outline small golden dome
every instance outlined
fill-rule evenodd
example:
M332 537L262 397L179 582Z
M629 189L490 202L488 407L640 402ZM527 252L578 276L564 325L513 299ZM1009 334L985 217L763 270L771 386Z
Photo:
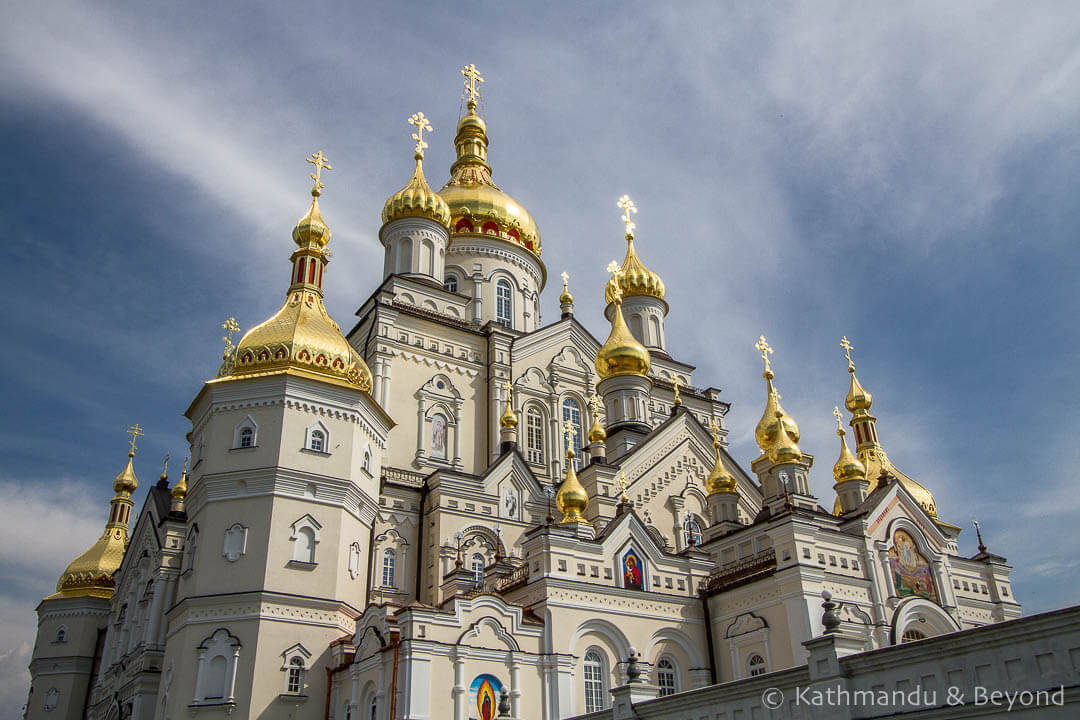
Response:
M713 447L715 459L713 468L705 483L707 494L712 495L722 493L733 493L737 492L737 479L727 470L722 461L721 450L721 446L718 440L714 439Z
M781 423L788 438L796 443L801 439L800 431L796 422L785 412L780 404L780 395L775 389L772 382L774 375L770 369L766 369L763 376L767 384L767 401L763 415L755 430L755 439L763 453L768 452L776 439Z
M616 300L614 304L614 312L611 332L607 340L598 352L595 361L596 370L601 380L614 376L633 374L646 376L650 367L650 355L646 348L634 338L626 324L621 309L621 301Z
M563 289L559 299L560 305L568 304L573 305L574 299L568 288L568 280L569 276L565 271L562 273Z
M188 458L185 457L184 467L177 482L171 490L171 497L176 500L181 500L185 499L187 490L187 470Z
M849 391L845 400L845 406L848 411L854 414L869 412L872 405L872 395L861 386L855 374L853 365L849 365L850 381Z
M623 297L632 296L650 296L663 300L665 296L665 286L659 275L645 267L635 251L633 233L627 233L627 253L617 278ZM609 282L605 292L605 299L608 304L613 301L612 284L617 280L613 277Z
M593 421L588 433L587 438L590 444L599 443L606 441L606 431L600 423L598 415L594 413L593 417Z
M504 411L500 418L500 427L504 429L513 429L517 427L518 423L518 419L512 408L509 398L505 405Z
M133 468L133 462L134 452L130 452L126 466L118 475L114 481L114 491L118 494L126 493L129 496L134 493L138 486L138 483Z
M562 516L559 524L582 523L589 523L583 514L587 508L589 500L587 492L578 479L576 475L574 464L574 452L571 448L567 450L568 468L567 475L560 487L556 497L556 504Z
M415 154L416 164L413 175L408 184L389 198L385 204L382 213L383 224L405 217L419 217L431 219L449 229L451 220L450 210L445 200L429 187L423 174L421 153Z
M322 216L318 204L319 190L315 188L312 192L312 202L307 213L297 222L292 232L292 237L295 243L302 248L307 247L324 248L330 240L331 233Z
M851 452L846 444L844 430L838 426L837 433L840 439L840 455L833 469L833 476L837 483L866 479L866 468Z
M788 433L787 426L783 421L786 416L781 409L776 412L776 422L777 432L773 442L768 451L768 457L773 464L781 464L800 462L803 456L795 438Z
M492 235L502 240L529 250L539 259L542 251L539 229L528 211L494 184L487 158L488 141L485 122L475 112L475 107L470 103L469 112L459 121L455 143L458 157L451 167L451 178L437 194L448 204L451 219L449 224L452 236L469 234Z

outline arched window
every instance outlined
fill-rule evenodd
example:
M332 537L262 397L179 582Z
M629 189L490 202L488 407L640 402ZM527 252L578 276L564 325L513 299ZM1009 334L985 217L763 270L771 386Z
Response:
M390 588L395 586L395 570L396 554L393 549L386 549L383 554L382 561L382 586Z
M659 688L659 696L663 696L672 695L678 692L676 670L672 661L668 658L664 657L659 660L656 667L657 684Z
M369 720L377 720L377 697L373 696L371 699L370 704Z
M481 587L483 586L486 561L482 554L477 553L472 556L471 566L474 576L474 580L477 587Z
M753 677L758 676L766 673L767 669L765 660L760 654L754 653L748 659L747 664L748 676Z
M54 687L46 691L43 706L43 710L50 711L57 708L60 692Z
M430 456L436 459L447 460L447 455L448 423L446 417L439 412L432 416L431 427L431 449Z
M248 426L246 426L241 429L239 447L244 448L249 448L254 446L254 429Z
M684 539L687 546L701 546L703 539L701 525L692 514L687 514L684 524Z
M630 330L634 337L640 342L644 344L645 340L643 333L643 324L641 315L637 313L630 316Z
M531 405L526 411L526 449L527 459L529 463L544 464L543 434L543 418L539 409Z
M296 530L294 542L294 551L293 560L298 562L307 563L315 563L315 537L314 530L310 527L301 527Z
M184 550L183 565L183 571L189 571L194 569L194 561L198 543L199 535L199 530L197 526L193 526L189 531Z
M223 698L225 694L225 685L228 662L225 656L221 655L217 655L209 661L205 683L204 699L210 700Z
M313 451L320 452L325 452L326 444L326 433L320 429L310 430L308 448Z
M297 695L302 694L304 687L303 679L304 671L304 660L300 657L293 657L290 661L287 673L286 693Z
M652 335L650 344L657 346L662 346L663 344L661 334L661 328L659 319L655 316L649 315L649 325Z
M365 450L363 458L363 470L369 473L371 472L371 454L370 450Z
M445 276L444 283L444 289L450 292L458 293L458 278L454 275L449 274Z
M918 629L906 629L902 635L902 643L906 643L926 639L926 635Z
M59 643L67 643L67 630L65 626L61 626L57 629L54 642Z
M599 712L604 709L607 691L605 675L604 661L598 652L591 650L585 654L583 670L585 697L585 713Z
M411 269L411 254L412 248L410 238L403 238L399 244L397 263L397 273L408 273Z
M496 322L501 324L508 328L512 326L512 287L509 281L505 279L500 279L496 285Z
M573 433L570 439L571 447L575 453L575 469L582 469L581 448L583 444L582 439L582 416L581 409L577 402L571 398L565 398L562 404L562 418L564 428L567 421L571 423L573 427ZM566 462L564 459L564 469L566 469ZM567 436L563 434L564 439Z

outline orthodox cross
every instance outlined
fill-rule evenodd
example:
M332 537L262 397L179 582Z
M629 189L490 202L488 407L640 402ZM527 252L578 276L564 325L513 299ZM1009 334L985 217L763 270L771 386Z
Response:
M710 428L712 432L714 444L719 444L719 428L714 417L710 422Z
M840 412L838 406L834 406L833 414L837 422L838 426L837 434L843 435L844 433L842 422L842 417Z
M977 534L978 548L980 552L985 553L986 551L986 547L983 542L981 535L981 530L980 525L977 519L973 518L972 522Z
M765 371L768 372L771 370L768 356L774 352L772 348L768 344L764 335L761 335L754 347L760 351L764 364Z
M474 64L470 63L461 70L461 74L465 77L464 84L465 90L468 96L468 103L471 108L475 108L481 96L479 91L478 84L483 83L484 79L480 75Z
M568 283L569 275L565 271L561 273L562 282L563 280L564 291L566 291L568 287Z
M617 206L623 209L624 213L622 219L626 227L626 233L628 237L632 237L636 225L631 221L631 214L635 214L638 212L634 203L628 195L623 195L617 202Z
M415 152L422 157L423 150L429 146L423 139L423 133L426 131L432 133L433 129L428 120L422 112L417 112L410 117L408 122L416 127L417 131L411 134L412 139L416 140Z
M567 453L570 457L574 451L572 447L573 439L576 434L576 427L570 420L566 420L564 424L564 431Z
M595 418L598 412L598 397L594 392L590 397L589 402L591 410Z
M130 443L130 454L134 455L136 448L136 441L139 436L146 435L138 423L137 423L126 431L126 432L132 436Z
M315 166L315 172L309 175L314 181L312 193L317 195L321 189L326 186L320 181L321 175L321 171L324 169L332 170L333 169L328 160L320 149L305 161Z
M186 455L184 461L182 472L182 476L186 475L187 469L188 467L189 457L190 456Z
M679 395L679 390L680 384L678 375L674 376L672 381L674 393L674 399L673 404L676 406L683 404Z
M170 456L170 453L167 451L165 455L161 477L163 478L167 477L167 469Z
M622 273L621 267L613 259L608 265L606 269L612 276L611 289L612 301L617 303L621 302L622 294L621 288L618 281Z
M542 488L547 499L547 507L546 524L551 525L554 521L552 502L555 496L555 491L551 485L546 485Z
M847 340L846 335L842 337L840 345L845 351L845 355L849 366L849 370L854 370L854 365L851 356L851 352L854 348L852 344Z
M510 406L512 404L513 394L513 386L511 382L507 379L504 384L505 389L507 394L506 401L507 406Z
M459 530L455 533L455 537L457 549L457 555L455 563L456 568L460 569L464 566L461 546L464 536L463 531Z
M617 477L616 481L620 489L620 502L628 502L629 500L626 494L626 490L629 484L626 478L624 471L621 471Z
M229 317L221 326L227 333L222 338L225 344L225 350L223 354L223 358L228 358L233 349L233 344L231 339L233 334L240 331L239 325L234 317Z

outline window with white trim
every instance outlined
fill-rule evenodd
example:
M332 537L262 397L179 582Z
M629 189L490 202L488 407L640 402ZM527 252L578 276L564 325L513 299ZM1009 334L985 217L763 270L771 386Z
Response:
M701 525L693 515L688 513L684 522L684 541L687 546L701 546L703 538Z
M509 281L505 279L499 279L496 284L496 322L508 327L512 327L512 287Z
M607 692L604 661L600 654L594 650L589 650L585 655L583 665L585 713L599 712L604 709Z
M194 569L194 561L198 543L199 535L199 530L197 525L193 525L188 534L184 549L184 554L182 566L182 571L189 571Z
M528 463L544 464L543 436L543 417L539 409L534 406L529 406L526 413L526 451Z
M363 470L369 473L371 472L371 450L365 449L363 458L363 462L362 466Z
M232 446L233 449L241 449L252 448L256 446L257 438L257 425L249 414L234 429L234 434Z
M320 429L315 429L310 432L309 437L309 449L318 452L324 452L326 445L326 435L324 431Z
M458 279L455 275L447 274L444 280L444 289L447 291L456 293L458 290Z
M396 587L395 582L395 574L396 554L394 550L389 548L383 551L382 562L382 586L389 588Z
M659 688L659 695L661 697L675 694L678 690L677 683L677 675L674 663L668 657L663 657L657 662L656 671L657 684Z
M296 695L302 694L304 686L303 680L304 672L304 661L300 656L295 656L290 659L287 672L286 693Z
M483 586L486 563L484 555L477 553L472 556L471 567L474 577L474 581L477 587L481 587Z
M198 667L196 681L195 704L207 703L234 702L234 687L237 662L241 645L238 638L234 636L225 628L220 628L204 640L197 649L198 655Z
M760 654L754 653L748 658L747 665L748 676L753 677L765 674L767 671L766 661Z
M322 526L309 515L305 515L292 524L293 532L291 538L293 545L292 561L306 565L315 565L316 547L319 541L319 531Z

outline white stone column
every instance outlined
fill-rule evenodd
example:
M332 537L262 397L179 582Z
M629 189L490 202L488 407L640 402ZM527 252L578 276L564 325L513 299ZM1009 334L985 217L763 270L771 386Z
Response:
M456 421L455 431L454 435L453 466L457 469L462 469L463 465L461 454L461 438L463 429L465 425L462 418L463 405L464 401L461 397L454 400L454 410Z
M167 576L159 571L153 585L153 594L150 607L150 616L145 628L143 640L147 646L157 644L160 625L163 621L162 607L167 589Z
M426 403L425 398L421 395L418 407L418 421L416 441L417 453L417 458L423 458L426 453L425 433L426 429L425 417L426 411Z
M521 718L520 707L520 699L521 695L520 682L520 659L517 654L512 652L511 654L510 687L511 713L512 718Z
M391 363L386 360L383 370L383 380L381 390L381 398L379 403L382 408L386 409L390 390L391 380Z
M231 702L235 702L235 690L237 669L239 654L239 646L233 646L233 654L231 662L231 671L229 675L229 685L228 689L227 700Z
M453 690L454 706L454 720L468 720L467 709L467 702L468 698L464 675L465 658L459 655L460 651L456 647L451 656L454 664L454 686Z

